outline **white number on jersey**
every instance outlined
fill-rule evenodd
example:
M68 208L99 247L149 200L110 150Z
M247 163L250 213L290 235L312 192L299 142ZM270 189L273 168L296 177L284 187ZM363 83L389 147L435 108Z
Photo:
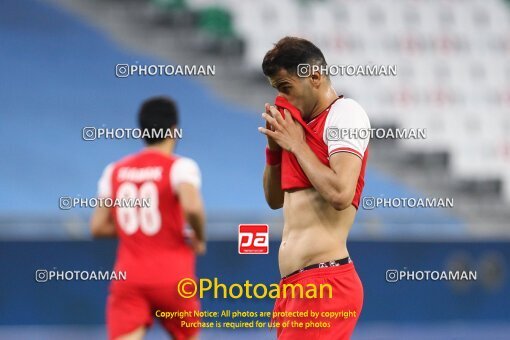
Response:
M116 194L116 198L133 199L149 199L151 206L142 208L122 207L117 208L117 218L120 228L128 235L132 235L140 228L145 235L151 236L156 234L161 229L161 216L158 208L159 204L158 199L159 195L157 187L154 182L145 182L138 189L134 183L128 182L124 182L119 187Z

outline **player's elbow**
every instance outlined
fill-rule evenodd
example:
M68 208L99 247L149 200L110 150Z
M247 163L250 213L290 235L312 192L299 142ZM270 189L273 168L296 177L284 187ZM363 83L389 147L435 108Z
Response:
M272 201L268 200L267 202L269 207L273 210L275 210L279 209L283 207L283 202L276 201Z
M342 192L332 195L332 196L330 200L330 203L335 210L339 211L343 210L347 208L352 204L353 197L354 196L347 193L343 193Z
M282 208L283 206L283 198L281 197L273 197L273 195L270 195L266 190L265 194L265 198L268 205L272 210L276 210Z
M341 211L349 207L351 204L350 202L341 200L334 200L329 203L333 206L334 210Z

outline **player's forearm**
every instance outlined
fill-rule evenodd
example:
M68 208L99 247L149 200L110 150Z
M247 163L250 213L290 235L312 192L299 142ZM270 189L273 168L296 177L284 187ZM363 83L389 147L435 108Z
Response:
M193 230L195 235L195 238L200 241L205 241L205 219L206 221L204 205L198 188L194 185L190 183L182 183L176 187L181 206L186 220Z
M263 178L263 182L265 197L267 202L271 209L278 209L283 206L284 198L284 193L281 187L281 165L273 165L275 166L266 165L264 172Z
M94 238L109 238L116 237L117 233L115 225L110 208L103 207L99 207L94 210L90 223L91 233Z
M353 200L349 196L346 186L343 186L336 174L332 169L320 162L318 158L306 143L302 143L297 147L293 149L293 153L298 161L301 167L313 186L325 200L331 204L335 209L340 210L344 209L350 205L350 200Z
M186 220L193 230L198 241L205 241L205 213L202 208L198 210L200 211L191 211L185 212L185 216Z

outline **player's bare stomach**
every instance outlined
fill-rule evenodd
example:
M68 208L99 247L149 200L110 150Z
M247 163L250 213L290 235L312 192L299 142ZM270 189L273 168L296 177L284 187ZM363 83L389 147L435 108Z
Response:
M349 256L346 244L347 237L355 217L356 209L352 205L346 209L339 211L335 210L329 203L325 201L314 188L285 192L284 207L284 228L279 253L279 262L280 274L284 276L309 265L343 258Z

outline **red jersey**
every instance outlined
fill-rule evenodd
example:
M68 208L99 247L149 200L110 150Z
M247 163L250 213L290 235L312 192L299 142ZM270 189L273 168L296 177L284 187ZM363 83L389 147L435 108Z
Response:
M357 210L364 185L364 179L366 164L368 157L368 148L370 123L366 113L357 102L351 99L347 99L342 96L338 98L331 105L309 122L304 121L299 110L293 106L283 97L277 95L275 104L284 116L284 109L288 110L293 118L304 127L306 142L321 162L329 167L329 158L336 152L347 152L357 155L362 161L362 165L358 179L355 193L352 203ZM295 156L290 152L283 150L282 159L282 176L281 180L282 190L300 189L312 187L312 185L304 172L301 168Z
M149 207L112 207L119 240L115 270L126 271L128 284L164 284L175 281L183 277L194 277L195 257L193 252L186 242L184 231L185 223L182 209L175 191L178 184L188 182L200 187L200 173L197 165L191 159L164 154L158 151L147 149L109 165L105 170L99 184L99 197L147 199Z

